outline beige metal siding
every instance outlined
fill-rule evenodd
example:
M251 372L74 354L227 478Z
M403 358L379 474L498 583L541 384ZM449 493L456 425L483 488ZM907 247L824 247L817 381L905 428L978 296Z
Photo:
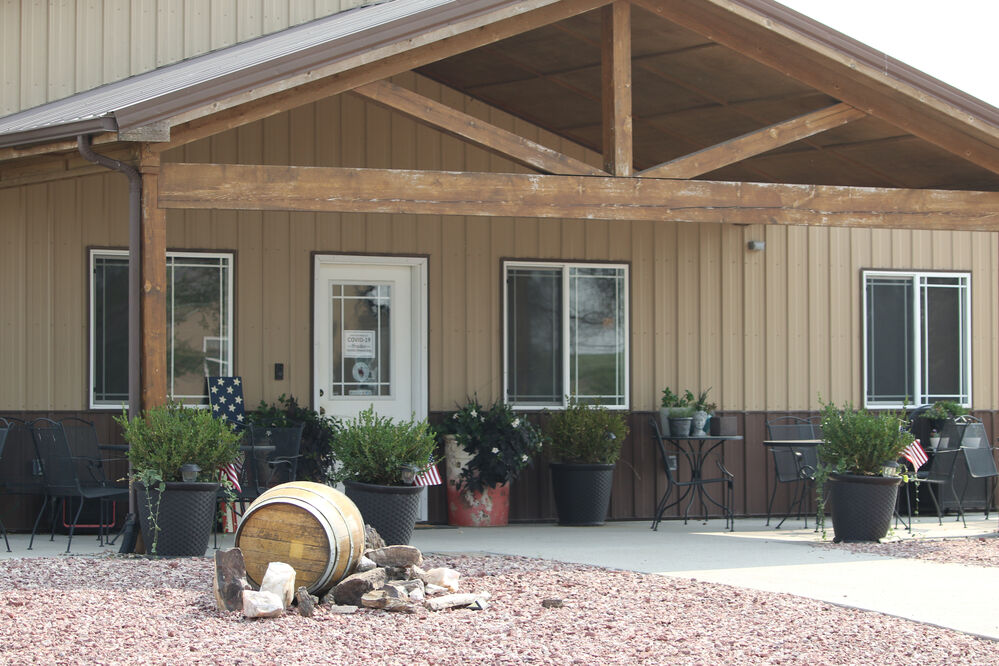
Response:
M368 3L373 0L104 0L6 0L0 3L0 63L4 63L0 78L0 116L6 115L214 50Z
M996 291L999 238L995 233L884 231L819 228L427 216L208 211L172 211L167 215L170 248L235 251L237 371L244 376L248 404L290 393L307 401L311 393L311 269L313 252L424 255L429 257L430 408L445 410L474 392L484 401L499 396L502 383L502 260L507 259L601 260L630 263L631 383L633 410L656 408L662 388L711 388L711 396L724 410L816 410L819 398L861 402L861 270L865 268L955 269L972 271L974 403L979 410L999 409L999 394L994 369L999 322ZM0 409L85 409L87 365L87 247L127 246L127 185L122 175L106 174L17 188L0 188L0 377ZM281 164L522 171L508 162L346 94L193 144L167 156L174 160ZM396 81L594 164L600 157L410 74ZM285 380L273 380L275 362L285 363ZM749 240L767 241L763 252L748 251Z

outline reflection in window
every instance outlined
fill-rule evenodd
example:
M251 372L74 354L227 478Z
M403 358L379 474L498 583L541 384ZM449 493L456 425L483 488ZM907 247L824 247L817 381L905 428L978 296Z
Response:
M505 317L506 321L506 400L519 406L563 406L569 394L584 402L613 406L627 406L627 293L626 266L571 265L547 265L511 263L506 265Z
M868 406L887 406L918 405L947 399L970 407L970 274L864 272L865 378L865 398Z
M166 319L167 323L167 385L169 398L189 404L207 404L204 377L232 375L232 256L201 253L167 253ZM128 257L125 251L94 251L91 256L92 272L91 325L92 355L92 406L119 406L128 399Z

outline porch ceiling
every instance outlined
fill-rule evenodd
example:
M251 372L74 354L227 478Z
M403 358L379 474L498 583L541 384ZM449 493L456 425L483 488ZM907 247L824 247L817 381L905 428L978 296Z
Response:
M632 25L634 161L639 171L785 120L830 106L840 100L633 4ZM601 149L601 18L599 9L418 68L422 74L600 153ZM873 187L999 190L999 176L873 116L866 117L697 177L709 180L842 185Z

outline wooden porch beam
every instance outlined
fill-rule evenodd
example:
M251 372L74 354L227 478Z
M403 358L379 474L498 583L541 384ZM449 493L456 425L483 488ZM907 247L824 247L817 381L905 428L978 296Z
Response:
M602 79L603 154L605 171L616 176L631 176L633 169L632 81L631 58L631 8L628 2L618 0L602 9L602 33L601 37L602 63L601 67Z
M689 179L766 152L865 117L866 114L846 104L841 103L763 128L639 172L637 175L645 177Z
M999 231L999 192L897 189L582 176L564 176L317 167L169 163L162 166L159 184L159 205L164 208L251 210L270 210L622 220L637 220L953 230Z
M364 84L384 79L539 27L581 14L607 4L610 0L561 0L557 2L530 2L508 9L505 17L490 23L487 17L473 17L465 23L445 26L435 33L391 44L361 53L270 86L263 86L230 98L213 102L209 108L197 109L175 118L170 143L152 144L152 149L161 152L345 92Z
M158 154L143 150L139 160L139 168L142 178L141 297L141 381L142 405L143 409L165 404L167 399L166 277L166 210L158 206L158 188L161 168Z
M543 173L570 175L608 175L599 169L588 164L467 114L463 112L387 81L379 81L355 88L352 92L380 105L404 114L418 121L481 147L491 152Z
M633 0L635 4L658 16L690 30L895 126L947 151L995 173L999 173L999 147L995 144L996 130L986 123L968 123L966 113L936 98L927 98L925 93L909 84L887 75L871 64L856 59L816 37L770 20L732 0L705 0L701 2L682 0Z

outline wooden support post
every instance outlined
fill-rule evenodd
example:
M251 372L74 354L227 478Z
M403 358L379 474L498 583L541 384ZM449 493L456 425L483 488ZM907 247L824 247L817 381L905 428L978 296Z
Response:
M633 165L632 86L630 4L620 0L602 8L602 97L604 170L615 176L632 176Z
M167 400L166 261L166 210L158 207L158 186L160 166L159 154L143 149L139 162L139 169L142 176L142 221L141 260L142 280L141 299L142 321L141 369L142 379L142 407L147 408L164 404Z

